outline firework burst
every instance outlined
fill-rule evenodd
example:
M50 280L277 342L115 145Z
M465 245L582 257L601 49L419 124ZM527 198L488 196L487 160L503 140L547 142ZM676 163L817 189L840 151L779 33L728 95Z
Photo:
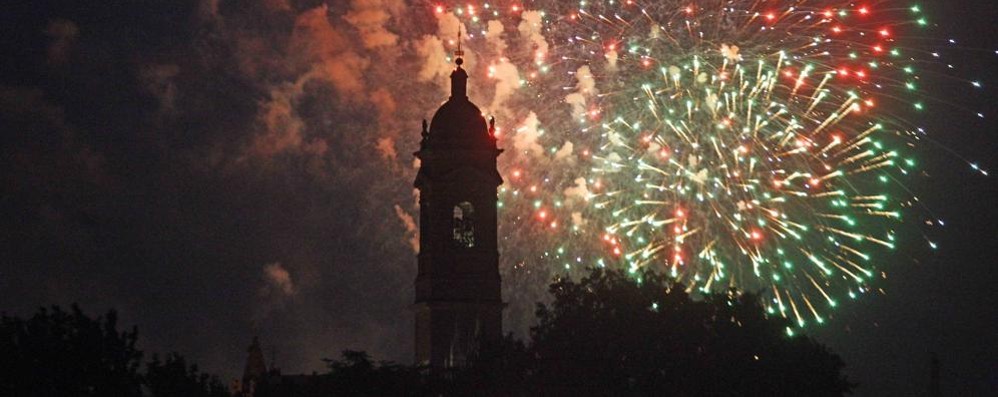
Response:
M634 270L646 267L668 273L697 292L766 291L770 312L794 319L800 325L825 321L823 313L844 297L865 293L896 245L899 235L916 203L903 183L915 166L912 147L925 135L904 116L924 110L916 66L927 56L903 38L929 25L919 6L898 7L896 2L706 0L691 2L610 1L507 3L448 8L472 28L480 25L480 49L490 78L514 65L514 93L505 93L508 116L523 122L500 139L515 150L503 161L508 184L500 190L506 246L520 247L513 270L528 268L545 277L555 272L594 266L619 266ZM516 26L521 45L497 45L497 26Z

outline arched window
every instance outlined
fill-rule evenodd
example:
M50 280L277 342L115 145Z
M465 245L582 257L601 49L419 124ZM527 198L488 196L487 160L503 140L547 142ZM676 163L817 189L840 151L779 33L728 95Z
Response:
M475 242L474 229L474 209L471 203L467 202L462 202L455 206L453 212L453 238L455 242L462 247L469 248L474 247Z

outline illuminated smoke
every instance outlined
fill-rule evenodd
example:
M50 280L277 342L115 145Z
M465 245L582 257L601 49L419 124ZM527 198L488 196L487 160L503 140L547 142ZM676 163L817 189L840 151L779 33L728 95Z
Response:
M351 9L343 18L358 30L364 47L369 49L394 46L398 43L399 36L386 29L385 25L391 17L387 9L399 8L401 0L353 0Z
M419 253L419 230L413 217L400 206L396 204L394 207L396 215L406 229L407 242L414 253Z
M528 153L534 156L543 156L544 152L543 147L537 142L541 133L539 129L540 122L537 116L534 112L530 112L527 117L523 122L521 127L517 128L513 137L514 142L514 146L518 152L524 153Z
M570 94L565 97L565 102L571 106L573 118L584 118L588 110L587 103L588 99L596 94L595 81L590 68L587 64L576 69L575 77L577 82L576 91Z
M427 35L415 43L415 49L417 54L423 61L422 65L416 76L420 82L434 82L443 90L445 86L443 82L453 69L453 64L447 60L448 54L444 47L443 42L439 37ZM449 92L449 88L445 90Z
M266 285L262 288L262 294L269 296L278 295L287 296L291 296L296 293L296 289L289 272L279 262L266 265L263 270Z
M270 101L263 103L258 117L265 128L264 133L257 136L252 145L252 154L265 158L269 158L277 154L300 148L303 142L302 131L304 123L295 113L292 101L296 91L293 85L272 89Z
M384 137L377 140L376 148L384 159L388 160L393 163L397 160L397 152L395 147L395 143L393 139L389 137Z
M505 111L504 105L506 101L520 85L520 75L515 65L502 59L498 62L489 66L489 73L492 78L496 80L495 91L492 103L488 108L494 112L501 111Z
M492 48L496 53L503 53L508 46L502 37L504 30L503 24L499 21L494 20L487 23L486 39Z
M580 177L574 180L574 186L565 189L563 193L566 198L571 199L577 199L583 201L588 201L591 197L592 194L588 187L587 179Z
M575 158L572 157L574 145L571 141L566 141L561 148L556 151L553 158L557 161L571 161Z
M607 62L608 66L608 70L613 71L617 71L617 63L619 56L616 50L611 50L606 52L605 56L604 56Z
M519 32L521 37L527 41L535 52L535 58L544 58L548 53L549 49L549 45L542 33L543 26L542 21L543 17L541 11L524 11L521 16L522 20L518 27Z
M369 60L358 54L350 45L350 41L331 24L328 17L328 7L323 5L300 14L295 23L290 45L291 57L300 64L296 66L308 68L308 72L299 78L295 85L299 87L314 79L320 79L330 82L341 93L347 96L364 93L364 71L370 64Z

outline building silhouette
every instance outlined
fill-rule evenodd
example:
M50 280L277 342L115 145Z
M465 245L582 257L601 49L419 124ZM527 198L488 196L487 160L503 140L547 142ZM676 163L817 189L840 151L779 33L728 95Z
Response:
M502 338L502 310L497 241L497 188L503 181L497 170L496 158L503 151L497 148L494 132L494 118L487 124L480 109L467 98L467 73L462 67L463 61L459 43L455 69L450 76L451 96L437 111L429 125L424 120L420 150L415 153L421 164L414 184L420 193L420 250L418 256L418 273L415 283L415 364L441 368L461 366L481 343Z
M256 394L256 388L260 383L268 374L268 369L266 365L262 349L258 338L254 337L251 344L247 349L247 359L245 363L242 379L234 381L230 387L232 393L236 396L252 396Z
M244 372L242 380L242 387L247 390L252 390L254 383L267 373L268 370L266 366L261 346L257 337L254 337L251 344L247 349L248 355L246 364L244 368Z

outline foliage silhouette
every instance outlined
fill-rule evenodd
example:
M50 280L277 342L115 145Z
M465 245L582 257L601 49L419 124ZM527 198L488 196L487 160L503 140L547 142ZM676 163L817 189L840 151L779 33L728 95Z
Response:
M279 396L283 397L298 396L304 397L319 396L387 396L418 395L428 394L430 388L422 377L420 368L396 364L392 362L373 362L366 352L345 350L340 360L324 359L330 372L321 375L303 376L282 376L274 372L257 381L255 397L264 397Z
M144 385L151 395L158 397L181 397L185 396L224 397L230 395L228 387L216 377L199 372L197 366L193 364L189 365L184 357L176 353L167 354L165 361L160 361L158 356L154 355L151 361L146 364L146 372L144 376Z
M163 363L156 357L146 364L146 373L140 373L142 352L136 348L138 333L136 328L119 332L117 328L118 316L113 310L92 320L76 304L68 312L57 306L41 309L28 320L4 315L0 319L0 396L138 396L169 397L173 396L212 397L229 396L228 391L218 379L198 372L195 366L189 366L183 357L174 352Z
M538 325L531 329L529 384L533 392L549 395L656 395L663 394L693 396L787 395L836 396L848 393L853 387L841 373L845 363L820 344L804 336L788 337L785 330L789 322L781 318L766 318L757 296L711 295L696 299L665 276L647 271L632 276L621 271L596 269L580 281L558 280L548 288L554 299L550 305L538 304Z
M140 376L138 372L142 353L136 349L137 332L134 328L130 331L117 332L117 314L113 310L95 319L85 316L77 305L73 305L68 313L58 306L47 309L43 308L29 319L25 320L4 315L0 321L0 395L30 395L99 396L110 395L131 396L140 394Z

